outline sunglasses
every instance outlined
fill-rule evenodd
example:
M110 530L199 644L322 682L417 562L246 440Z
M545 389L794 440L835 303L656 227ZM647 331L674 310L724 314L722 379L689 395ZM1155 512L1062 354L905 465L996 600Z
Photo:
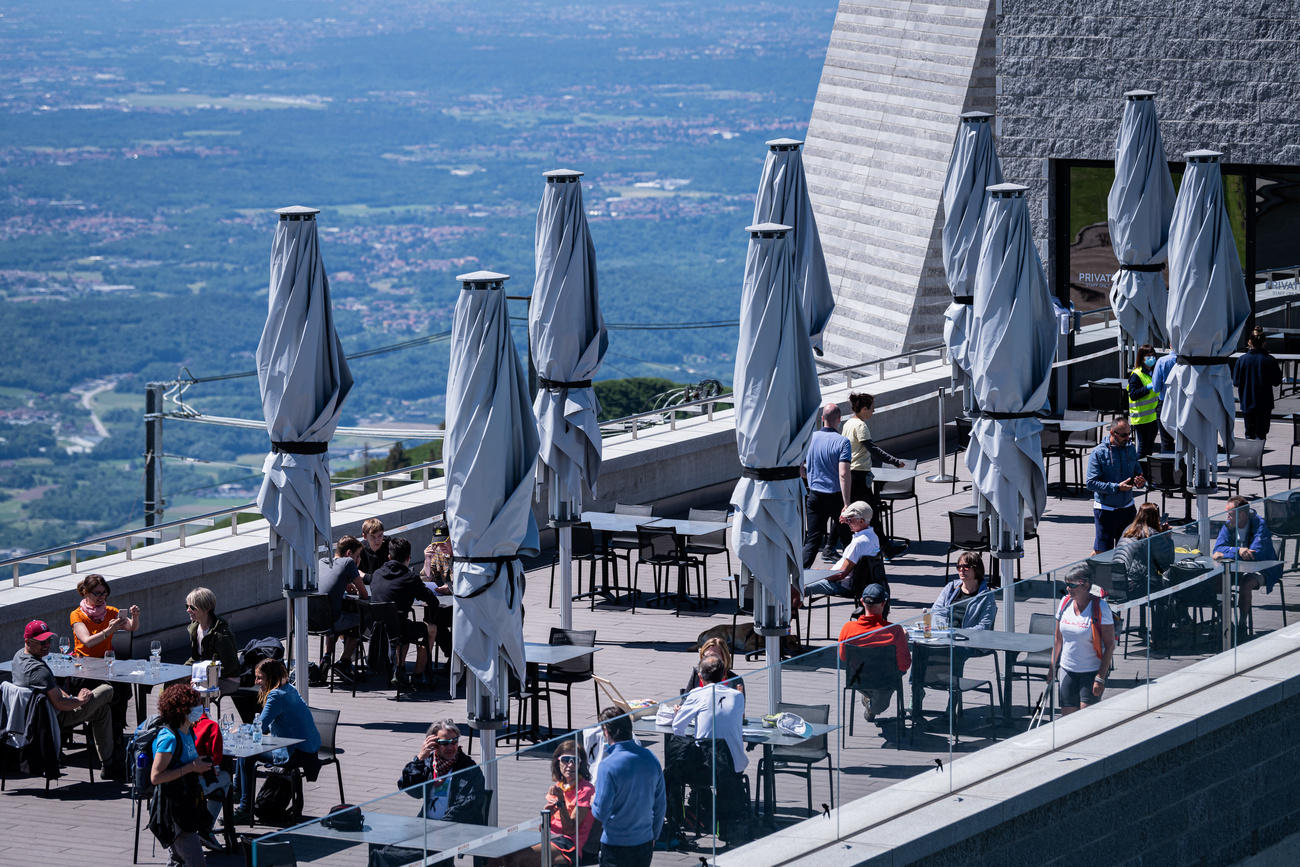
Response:
M576 762L576 756L570 755L563 755L558 757L558 761L562 764L572 764Z
M107 597L110 592L108 588L104 586L101 586L87 591L87 596Z
M1112 432L1111 435L1114 438L1121 441L1127 441L1132 438L1132 433L1126 433Z
M458 744L458 738L443 738L441 739L435 739L434 744L438 746L450 746Z
M957 571L973 571L973 566L969 564L960 564L955 567Z
M1072 589L1082 587L1089 586L1087 582L1065 582L1067 587Z

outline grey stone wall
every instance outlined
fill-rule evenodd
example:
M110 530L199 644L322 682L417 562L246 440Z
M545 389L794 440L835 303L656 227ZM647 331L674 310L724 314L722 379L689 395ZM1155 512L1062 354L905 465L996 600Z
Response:
M1226 726L1208 729L1198 737L1043 806L1021 814L968 841L912 863L934 867L1003 867L1010 864L1216 865L1235 863L1286 838L1300 827L1300 787L1294 783L1295 768L1300 767L1300 696L1295 695Z
M826 335L827 358L844 363L887 356L915 346L940 342L948 293L939 256L940 194L961 112L993 109L993 0L955 0L918 5L902 0L841 0L808 130L804 164L838 306Z
M1042 202L1050 195L1045 159L1111 159L1123 107L1123 91L1140 88L1155 91L1167 158L1179 161L1184 152L1202 147L1223 151L1226 162L1300 166L1300 3L1295 0L1191 0L1175 3L1164 0L1077 0L1069 5L1050 0L1000 0L997 18L996 105L999 155L1008 180L1029 185L1031 198ZM1048 245L1054 231L1049 203L1047 216L1035 208L1034 232L1046 262L1057 252Z

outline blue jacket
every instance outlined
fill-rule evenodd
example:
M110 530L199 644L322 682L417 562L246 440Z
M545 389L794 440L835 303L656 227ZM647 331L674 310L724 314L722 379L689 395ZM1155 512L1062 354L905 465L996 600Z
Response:
M1152 387L1155 391L1160 399L1163 400L1163 394L1169 371L1171 370L1176 361L1176 354L1170 353L1157 360L1152 373Z
M961 621L954 625L958 628L994 629L997 611L996 594L990 591L986 580L982 582L977 595L966 601L958 601L962 580L957 579L952 581L943 588L932 607L933 625L944 627L952 625L952 609L956 608Z
M666 791L662 769L653 754L631 739L606 745L599 768L596 791L592 803L592 813L602 824L601 842L612 846L637 846L657 839L666 816Z
M1142 473L1135 447L1130 443L1120 447L1113 447L1107 437L1090 453L1085 484L1087 489L1093 492L1095 503L1116 508L1124 508L1132 505L1134 497L1131 490L1127 492L1119 490L1118 484Z
M268 693L257 723L264 732L279 737L304 739L302 743L295 745L292 749L316 755L320 748L321 740L311 713L293 685L287 683ZM278 749L273 754L274 762L281 765L290 758L287 749Z
M1214 546L1214 553L1219 554L1225 559L1237 560L1238 548L1247 547L1253 552L1256 560L1276 560L1277 556L1273 544L1270 531L1266 523L1254 510L1249 510L1249 526L1243 531L1237 531L1231 518L1220 531ZM1283 568L1279 565L1258 573L1264 577L1267 592L1271 592L1275 583L1280 579ZM1241 571L1248 571L1250 561L1242 560Z

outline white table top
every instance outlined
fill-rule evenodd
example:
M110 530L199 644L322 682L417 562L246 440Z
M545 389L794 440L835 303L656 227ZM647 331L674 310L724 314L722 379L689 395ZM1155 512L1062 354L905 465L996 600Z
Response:
M886 483L891 482L900 482L923 475L927 471L916 468L901 468L890 466L872 466L872 477L874 482Z
M599 651L604 648L569 645L555 645L533 642L524 642L526 664L551 665L572 661Z
M192 666L161 662L156 673L152 672L148 660L130 659L117 659L110 673L107 663L102 658L80 657L81 667L76 667L75 658L67 659L56 653L44 657L56 678L77 677L108 682L128 683L143 686L151 686L191 679ZM0 662L0 671L12 672L12 658Z
M727 530L731 524L726 522L708 521L693 521L682 518L667 518L652 516L639 516L593 511L584 511L581 515L581 520L591 525L593 529L605 532L634 533L639 525L668 529L683 535L692 536L705 535Z
M294 738L276 737L268 734L263 736L261 744L241 744L234 747L234 739L223 738L223 755L229 756L233 758L246 758L269 753L277 749L290 747L303 742L302 738Z
M1055 637L1051 635L1012 632L997 630L959 628L952 631L955 645L974 649L1021 652L1037 652L1052 649ZM909 642L931 647L946 647L950 643L946 630L932 631L932 638L926 639L913 631L908 631Z
M670 528L678 534L689 536L697 536L726 531L731 526L727 522L691 520L683 519L657 518L650 526Z

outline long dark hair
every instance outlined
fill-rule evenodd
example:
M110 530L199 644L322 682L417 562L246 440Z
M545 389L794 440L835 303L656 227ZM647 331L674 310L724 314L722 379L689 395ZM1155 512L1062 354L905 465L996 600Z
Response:
M971 565L973 574L977 580L977 586L983 584L985 576L985 568L981 557L978 553L971 551L963 551L959 556L957 560L957 565Z
M259 688L258 705L264 706L267 695L272 691L284 685L289 679L287 669L282 661L274 659L265 659L257 665L255 671L262 675L262 684Z
M560 756L577 756L577 762L576 775L578 779L590 781L590 777L586 754L584 748L572 739L564 741L557 746L554 752L551 764L552 778L557 783L564 779L561 770Z

